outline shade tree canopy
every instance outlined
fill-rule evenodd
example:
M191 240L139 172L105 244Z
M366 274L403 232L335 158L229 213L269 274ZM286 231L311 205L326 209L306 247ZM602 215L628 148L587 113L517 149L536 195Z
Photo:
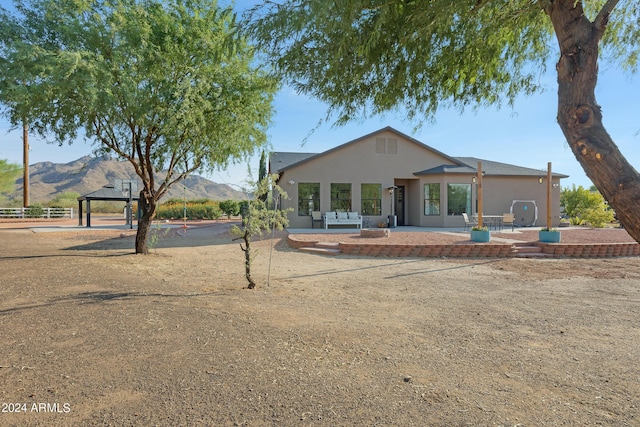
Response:
M13 126L28 122L32 130L61 144L83 137L95 143L96 151L129 160L142 182L141 199L142 216L138 222L135 253L147 253L147 234L158 202L171 185L197 170L211 170L241 160L266 143L266 131L272 112L272 99L278 83L255 64L253 48L238 31L236 19L231 9L218 7L217 2L209 0L81 0L77 1L35 0L15 1L15 13L0 9L0 67L4 70L0 78L0 104ZM156 180L156 171L167 171L164 181Z
M595 96L599 62L612 63L632 74L637 71L640 48L640 3L632 0L433 0L429 1L409 0L284 0L265 1L248 12L251 35L272 60L274 70L299 92L315 97L329 105L328 115L339 125L358 118L399 110L417 122L430 121L440 108L454 108L461 111L491 105L512 105L517 96L541 91L540 78L547 68L556 67L558 86L557 121L575 157L633 237L640 242L640 177L634 167L628 163L603 125L601 111Z

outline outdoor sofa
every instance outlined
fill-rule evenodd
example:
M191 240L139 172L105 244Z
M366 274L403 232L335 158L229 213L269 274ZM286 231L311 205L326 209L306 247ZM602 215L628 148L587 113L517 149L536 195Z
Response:
M362 216L360 216L358 212L326 212L324 215L324 228L328 229L330 225L356 225L358 228L362 228Z

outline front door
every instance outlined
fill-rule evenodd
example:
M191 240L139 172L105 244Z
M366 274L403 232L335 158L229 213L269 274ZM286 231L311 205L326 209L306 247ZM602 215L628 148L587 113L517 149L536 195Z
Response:
M405 219L405 186L398 186L394 193L395 195L395 214L397 217L397 226L404 226L405 224L404 217Z

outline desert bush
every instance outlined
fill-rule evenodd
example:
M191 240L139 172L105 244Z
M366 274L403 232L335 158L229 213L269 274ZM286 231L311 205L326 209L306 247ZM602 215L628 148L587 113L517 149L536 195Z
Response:
M156 216L157 219L182 219L185 215L185 206L186 208L186 218L190 220L199 219L218 219L223 214L217 202L206 199L201 199L185 202L182 200L172 199L167 202L159 206Z
M38 204L28 206L25 210L25 217L30 218L36 218L43 217L45 212L42 206Z
M608 224L614 221L614 211L604 208L590 208L584 213L583 218L585 222L590 224L593 228L604 228Z

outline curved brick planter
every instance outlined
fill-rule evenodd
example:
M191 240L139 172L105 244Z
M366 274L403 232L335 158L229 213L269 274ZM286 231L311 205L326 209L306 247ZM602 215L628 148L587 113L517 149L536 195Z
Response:
M340 243L338 247L341 253L349 255L399 257L425 257L429 258L446 257L475 258L488 257L499 258L514 257L517 252L514 244L491 244L479 243L440 245L406 244L379 244L357 243ZM563 258L594 258L640 256L640 243L612 243L590 244L566 243L546 243L536 242L535 244L542 248L542 253L548 256ZM297 240L295 236L289 235L288 240L289 246L297 249L315 247L318 242Z

